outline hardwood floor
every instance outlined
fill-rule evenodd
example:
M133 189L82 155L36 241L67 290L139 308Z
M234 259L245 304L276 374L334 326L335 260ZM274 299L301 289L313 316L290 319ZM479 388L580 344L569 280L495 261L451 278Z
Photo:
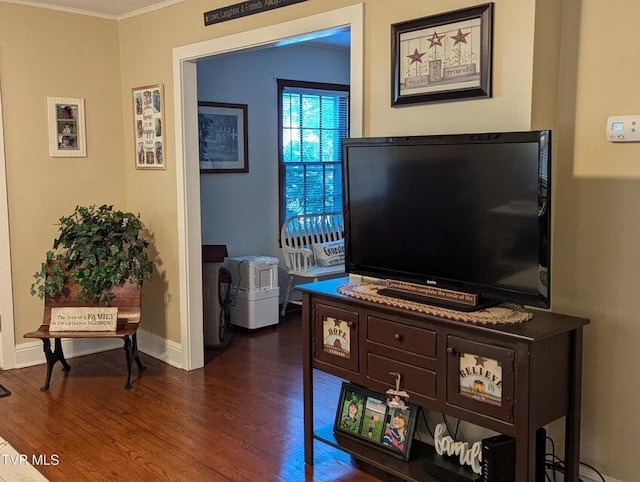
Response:
M227 349L209 353L205 368L189 372L174 368L143 354L141 358L147 368L139 379L134 366L133 390L124 390L125 360L121 349L70 359L71 371L65 375L56 364L49 392L40 392L45 374L45 365L0 372L0 383L12 391L12 395L0 399L0 435L20 453L55 464L38 466L38 470L51 481L284 481L362 481L395 480L337 450L316 442L314 467L306 467L303 461L302 430L301 322L299 312L293 312L277 326L250 333L235 333ZM316 423L332 423L341 381L322 373L316 373Z

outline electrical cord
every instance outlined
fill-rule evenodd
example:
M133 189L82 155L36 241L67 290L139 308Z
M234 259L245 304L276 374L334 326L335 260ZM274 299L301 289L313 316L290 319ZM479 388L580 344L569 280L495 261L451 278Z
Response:
M551 453L545 454L545 477L548 482L558 482L557 475L558 473L564 476L566 468L564 460L560 459L556 454L556 449L554 440L547 435L546 440L551 444ZM461 419L457 419L456 426L454 431L451 430L446 416L442 413L442 417L448 432L453 435L453 439L457 439L457 435ZM428 424L428 421L425 412L422 407L419 407L419 412L427 431L433 440L435 439L434 435ZM579 465L586 467L595 473L602 482L606 482L605 477L594 467L584 462L579 461ZM583 482L583 479L578 478L580 482ZM552 475L548 475L550 471Z
M235 306L237 302L238 294L242 281L242 277L241 266L244 264L249 264L249 261L246 259L242 259L237 265L237 271L238 279L237 281L234 295L231 301L233 307L234 306ZM247 290L250 291L250 289Z
M435 438L434 434L430 428L424 411L422 407L420 406L419 405L419 410L427 431L433 440L435 440Z
M224 344L231 331L231 307L236 305L242 280L241 264L250 263L246 259L237 264L237 272L238 276L235 291L232 295L233 278L230 271L222 265L219 269L218 284L218 298L220 306L218 334L220 344Z
M565 462L556 455L555 450L555 443L549 436L545 439L551 443L551 453L547 453L545 456L545 473L546 479L550 482L557 482L556 473L560 473L564 476L566 469ZM585 466L591 470L604 482L606 482L606 480L600 472L592 466L584 462L579 461L579 465ZM548 471L551 471L553 477L549 477ZM579 478L580 481L584 480Z
M455 431L452 431L450 427L447 419L445 414L441 414L445 425L449 434L451 434L454 440L457 440L457 436L460 423L460 419L457 419Z
M458 439L457 438L458 431L461 419L457 419L456 426L455 430L453 432L449 426L448 420L444 414L442 414L443 421L449 434L451 434L454 439ZM436 439L433 432L430 428L424 411L421 406L419 408L420 415L422 419L429 434L434 441Z
M580 464L588 468L598 475L599 478L604 482L606 482L606 480L602 474L596 469L592 466L584 462L579 462Z
M220 306L219 324L218 331L219 343L223 343L229 334L231 325L230 320L231 317L230 312L230 299L231 285L232 281L230 272L224 267L219 267L218 286L218 298Z

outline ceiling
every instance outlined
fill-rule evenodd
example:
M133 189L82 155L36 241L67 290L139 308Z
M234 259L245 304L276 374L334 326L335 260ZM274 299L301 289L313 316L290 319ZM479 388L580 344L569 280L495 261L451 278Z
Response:
M118 19L133 16L186 1L187 0L0 0L0 2L18 4L72 12L88 15ZM340 49L348 49L350 45L350 34L348 29L337 29L339 30L309 36L303 39L299 39L295 41L304 41Z
M18 4L66 11L95 16L119 19L133 16L186 1L187 0L0 0L0 2ZM341 49L348 49L350 44L350 35L348 30L339 30L334 32L329 32L301 40L330 47Z
M35 1L25 0L0 0L7 3L13 3L46 8L69 11L91 15L107 17L124 17L151 10L181 2L186 0L39 0Z

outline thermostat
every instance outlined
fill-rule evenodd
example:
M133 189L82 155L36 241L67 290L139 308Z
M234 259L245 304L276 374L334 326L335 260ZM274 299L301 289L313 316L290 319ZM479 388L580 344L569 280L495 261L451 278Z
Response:
M606 135L608 140L612 142L640 142L640 115L620 115L616 116L609 116L607 123Z

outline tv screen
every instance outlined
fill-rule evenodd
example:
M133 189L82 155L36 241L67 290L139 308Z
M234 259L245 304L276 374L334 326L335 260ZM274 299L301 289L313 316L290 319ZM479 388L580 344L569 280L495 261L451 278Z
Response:
M510 302L548 308L550 304L550 255L551 131L530 131L520 132L402 137L350 138L343 139L344 195L346 271L352 273L472 293L489 302Z

